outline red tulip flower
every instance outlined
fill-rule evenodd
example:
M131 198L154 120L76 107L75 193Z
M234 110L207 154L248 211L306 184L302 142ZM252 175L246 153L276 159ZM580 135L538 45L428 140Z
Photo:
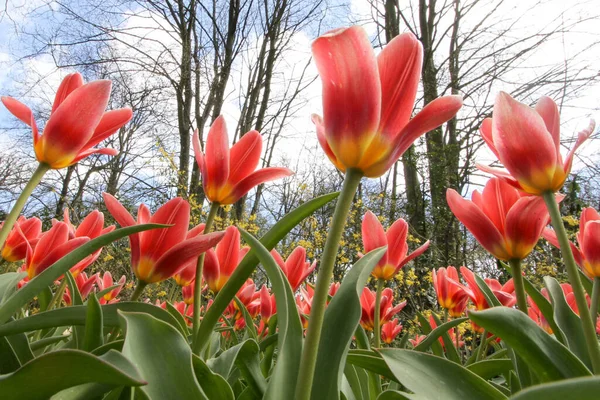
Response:
M274 295L270 294L269 289L264 284L259 293L260 299L260 307L261 321L267 324L272 316L276 313L276 303Z
M34 248L42 232L42 223L40 219L35 217L29 218L29 219L23 216L20 216L9 234L3 247L1 255L3 259L10 262L14 262L22 260L26 257L28 243Z
M111 82L107 80L99 80L84 84L82 76L78 72L66 76L60 85L56 94L50 117L45 126L41 136L32 112L26 105L10 97L1 97L2 102L13 115L32 128L34 148L37 159L40 163L47 164L50 168L57 169L69 166L94 153L114 155L118 152L113 149L93 148L98 144L116 132L132 118L132 110L127 108L105 112L109 99L111 88Z
M316 267L316 262L311 263L306 260L306 250L301 246L297 246L291 253L285 261L279 253L274 248L271 252L271 254L288 279L293 292L295 292L308 276L313 272Z
M87 297L93 289L94 285L100 282L99 274L94 274L88 278L86 272L81 272L75 279L76 284L82 299L86 299ZM64 300L67 305L72 305L72 300L70 291L68 287L66 287L63 297ZM101 300L99 304L104 304Z
M137 223L129 212L110 194L104 193L103 196L108 210L119 224L124 227L148 223L173 225L167 228L154 229L129 236L130 241L132 270L138 279L146 284L159 282L168 279L188 264L192 260L197 259L200 255L216 245L223 238L224 232L217 232L186 239L189 224L190 212L189 203L181 198L175 198L162 205L153 216L147 207L143 204L138 208Z
M424 335L417 335L416 334L415 339L409 339L409 341L413 347L416 347L428 336Z
M360 299L362 310L360 325L366 330L373 330L374 325L376 293L365 286L361 295ZM391 288L385 288L382 293L380 305L380 324L384 324L389 321L404 308L407 303L405 300L393 307L393 292Z
M412 144L422 134L434 129L455 116L462 105L462 99L458 96L448 96L434 100L411 119L419 83L423 58L422 46L415 36L409 33L396 36L376 57L366 33L361 27L356 26L345 29L337 29L324 34L313 42L312 53L323 85L323 118L314 114L312 119L316 126L318 139L325 152L335 166L342 171L351 168L360 170L366 177L378 177L384 174Z
M69 239L81 237L87 237L90 239L94 239L107 233L112 232L115 228L114 224L104 228L104 214L96 209L85 217L79 226L76 226L71 223L68 209L65 209L63 218L69 229ZM71 273L75 278L76 276L99 258L102 248L96 251L85 258L70 269ZM58 221L53 220L53 224Z
M440 307L448 310L450 316L457 318L461 316L464 312L468 302L472 294L470 296L470 290L464 287L460 282L457 270L452 265L447 268L441 268L436 271L432 270L433 285L437 295Z
M224 117L219 116L212 125L207 136L205 153L202 152L199 139L198 131L194 132L193 140L194 152L202 177L202 183L206 197L213 203L224 204L233 204L255 187L266 182L292 175L292 171L286 168L272 167L255 170L259 164L262 150L262 137L258 131L250 131L243 135L239 141L230 148Z
M408 254L408 246L407 242L408 230L408 225L403 219L399 219L393 223L386 233L378 218L371 211L367 211L362 223L362 236L365 253L387 245L387 250L373 270L371 274L378 279L388 280L393 278L403 266L426 251L429 246L429 240L413 252Z
M183 288L183 287L191 285L195 279L196 270L197 266L197 260L192 260L183 267L183 268L176 273L173 277L177 285ZM205 224L202 223L187 232L186 239L190 239L200 235L204 232Z
M300 296L296 296L296 303L303 327L304 329L308 328L309 319L310 313L312 306L312 300L314 293L312 290L310 291L301 286L300 291Z
M64 256L83 244L89 241L89 237L80 237L69 240L69 227L63 222L58 222L48 231L42 234L34 249L27 242L27 253L25 263L27 269L28 277L32 279Z
M514 186L530 194L540 195L546 192L556 192L562 187L571 169L574 154L581 144L587 140L594 130L595 123L591 121L589 127L579 133L576 143L563 161L560 151L560 118L557 106L553 100L547 97L542 97L534 109L514 100L508 93L500 92L496 98L493 111L493 118L485 120L480 129L482 136L492 151L506 168L508 172L480 165L478 167L505 180Z
M527 196L504 181L497 178L491 178L487 183L482 194L477 191L473 192L472 201L464 199L454 189L448 189L446 195L448 204L453 213L467 228L484 248L499 260L524 259L533 249L541 236L543 230L549 221L549 215L543 199L535 196Z
M402 324L400 324L397 318L396 318L382 325L381 330L381 338L383 342L387 344L391 344L402 330Z
M249 251L249 247L240 248L240 233L236 227L231 226L226 229L222 242L217 245L216 249L207 251L204 264L203 273L204 278L210 290L214 293L218 293L222 288L245 255Z
M511 278L504 286L494 279L484 279L485 282L501 304L507 307L513 307L516 303L516 297L514 294L514 285ZM490 307L483 293L477 284L474 273L465 267L464 266L460 268L460 270L463 277L467 283L471 299L477 310L482 310Z
M572 243L569 243L576 262L588 277L592 278L600 277L600 214L593 208L589 207L584 209L580 217L580 224L579 231L576 235L579 248ZM560 247L556 233L552 230L548 228L543 231L543 237L556 247Z
M105 271L101 279L100 277L98 280L98 285L99 291L102 291L116 285L119 285L102 296L99 300L100 304L110 304L114 303L118 301L117 297L121 291L125 284L126 280L126 276L122 275L118 282L113 281L112 275L109 271Z
M455 328L452 328L447 331L451 342L454 343L456 342ZM430 315L429 320L429 324L432 330L437 328L437 324L433 316L434 315ZM439 337L438 340L441 345L443 349L445 349L445 345L444 341L442 337ZM464 341L460 340L460 336L459 339L459 344L458 342L459 347L465 346L464 345Z

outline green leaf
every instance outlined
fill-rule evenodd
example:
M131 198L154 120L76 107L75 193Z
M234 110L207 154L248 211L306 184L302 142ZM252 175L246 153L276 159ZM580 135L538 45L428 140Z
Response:
M188 326L185 319L181 313L170 303L167 300L166 305L166 309L168 313L172 315L179 325L179 329L186 338L189 336L189 331Z
M258 338L255 326L254 327L254 322L245 305L241 302L237 296L235 296L234 301L238 308L241 312L246 326L246 331L253 340L258 341Z
M421 331L425 334L429 335L433 330L430 324L428 319L423 316L419 311L416 314L419 321L421 327ZM444 353L441 345L438 340L433 340L429 345L433 353L434 354L440 357L444 357Z
M103 345L103 320L102 309L97 298L94 296L90 296L87 302L87 306L86 321L82 349L89 352Z
M193 355L193 366L196 377L208 399L211 400L234 400L234 394L230 386L222 376L213 372L199 357Z
M484 379L488 380L497 376L510 372L513 368L513 364L511 360L507 359L502 359L492 360L488 359L486 360L480 361L472 364L467 367L468 369Z
M534 386L522 391L511 397L511 400L563 400L567 399L588 400L597 400L600 392L600 377L593 377L577 378L564 380L552 383Z
M355 399L361 400L362 399L371 399L370 390L370 385L368 373L364 369L349 363L346 363L344 371L344 375L347 380L348 384ZM345 397L350 398L350 396L348 395ZM343 392L348 392L348 389Z
M483 279L476 274L475 275L475 279L478 286L482 292L487 301L491 308L492 307L500 307L502 306L501 302L500 302L486 283Z
M40 400L45 399L62 390L74 386L94 382L114 386L137 386L145 384L143 380L129 361L120 354L115 352L99 357L77 350L62 350L45 354L29 362L13 373L0 376L0 391L6 398Z
M379 352L395 376L405 387L419 396L428 399L438 398L448 400L455 400L476 399L480 400L495 399L506 399L506 396L480 377L460 365L437 356L411 350L393 349L380 349Z
M34 342L32 342L30 346L32 351L35 351L43 349L48 346L70 339L70 335L60 335L58 336L52 336L38 340Z
M417 399L421 398L415 395L394 390L387 390L383 392L377 397L377 400L403 400Z
M448 330L443 330L440 336L441 336L444 344L443 349L448 359L454 362L461 364L460 356L454 342L450 337ZM442 324L441 320L432 312L432 316L437 326L441 326Z
M243 259L215 298L213 303L204 315L198 330L197 335L194 341L197 345L194 349L194 353L199 354L203 347L207 345L209 338L222 314L236 294L239 289L254 271L259 262L255 252L251 250ZM260 241L268 250L272 250L283 237L284 237L303 220L322 207L339 196L337 192L315 198L299 207L287 214L272 227L265 235L261 237Z
M455 327L468 320L468 318L464 317L451 320L443 324L439 325L429 333L427 337L418 345L414 349L415 351L419 351L423 352L428 350L434 343L439 343L439 338L450 329Z
M164 227L164 225L152 224L142 224L118 229L89 241L63 257L31 280L26 285L6 299L6 300L0 307L0 324L6 322L10 317L39 293L49 286L58 278L79 262L89 255L106 245L116 240L135 233L157 228Z
M87 306L70 306L40 313L18 320L9 322L0 326L0 336L4 336L18 333L35 331L41 329L53 328L63 326L84 326L86 321ZM157 306L150 304L138 302L119 302L101 306L103 317L103 325L106 327L114 327L119 326L118 310L128 312L140 312L149 314L179 329L181 328L176 319L167 311Z
M278 330L278 357L265 394L265 399L293 398L296 386L302 349L303 330L300 318L298 313L294 295L287 279L267 249L254 237L242 229L239 229L243 238L257 255L271 282L276 301Z
M18 282L28 275L24 272L9 272L0 275L0 304L2 304L5 300L7 298L15 292Z
M379 353L369 350L353 350L348 351L347 364L351 364L366 369L393 381L398 381L397 379Z
M533 300L548 323L553 332L554 335L561 343L566 345L567 342L562 331L556 323L554 319L554 311L551 304L532 283L528 280L524 278L524 283L525 289L527 293Z
M372 270L381 258L385 254L387 247L383 247L369 252L356 263L345 276L340 287L329 303L325 312L319 345L311 395L312 400L339 398L339 394L341 390L342 378L347 355L352 338L359 324L361 316L361 309L360 296Z
M125 332L125 340L122 353L139 369L141 376L149 383L140 390L151 399L207 399L196 379L193 367L191 351L187 342L180 332L170 325L150 315L136 312L119 312L122 322L122 327Z
M563 345L544 331L523 312L505 307L496 307L482 311L469 313L470 318L476 323L499 337L521 357L537 375L541 382L545 382L589 375L590 372L580 360Z
M554 319L567 340L567 346L591 371L592 365L587 348L581 320L573 311L566 301L563 290L556 279L546 276L544 281L553 304L554 315Z

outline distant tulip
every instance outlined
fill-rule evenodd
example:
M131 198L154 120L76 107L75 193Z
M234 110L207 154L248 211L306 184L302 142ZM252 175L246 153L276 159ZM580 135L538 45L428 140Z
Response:
M245 255L250 249L246 247L240 249L240 233L236 227L231 226L226 229L222 242L218 244L215 250L210 249L206 254L203 271L204 278L210 290L214 293L218 293L222 288Z
M500 260L523 259L532 251L541 236L543 230L549 221L549 215L542 197L528 196L498 178L492 178L487 183L481 195L478 191L473 192L472 201L465 199L452 189L448 189L446 194L448 205L456 217L460 220L487 251Z
M294 174L288 168L272 167L255 170L259 164L262 150L262 137L258 131L250 131L243 135L239 141L229 148L228 136L224 118L220 115L213 123L209 131L206 142L205 153L201 149L198 131L194 131L193 142L194 152L202 177L202 182L206 198L214 203L223 204L232 204L236 202L253 188L263 183L288 176Z
M382 341L387 344L391 344L402 330L402 324L400 324L397 318L396 318L382 325L381 330L381 337Z
M117 287L106 293L99 299L100 304L111 304L117 301L117 297L125 284L126 280L126 276L122 275L118 282L113 281L112 275L109 271L105 271L101 279L100 277L98 280L98 285L99 291L102 291L116 285L118 285Z
M27 269L28 277L32 279L64 256L83 244L89 241L89 238L85 237L76 238L69 240L68 232L69 228L64 222L58 222L48 231L42 234L34 249L27 243L28 247L25 264Z
M398 36L388 43L377 57L363 28L355 26L345 29L336 29L325 34L313 41L312 52L322 82L324 116L313 115L312 119L316 126L318 140L327 155L335 166L342 171L351 168L359 170L367 177L378 177L384 174L414 142L422 134L434 129L455 116L462 104L460 96L448 96L434 100L411 119L419 83L423 58L422 46L414 35L407 33Z
M579 248L572 243L569 243L576 262L586 274L589 278L595 278L600 277L600 214L593 208L589 207L584 209L580 217L580 222L579 231L576 235ZM556 233L552 230L548 228L543 231L543 237L556 247L560 247Z
M264 284L260 291L260 308L261 320L267 325L270 319L276 312L276 303L274 295L270 294L269 289Z
M132 109L125 108L105 112L109 99L111 88L111 82L107 80L97 80L84 85L82 76L77 72L66 76L60 85L56 94L50 117L45 126L42 135L40 135L32 112L26 105L10 97L1 97L2 102L13 115L32 128L34 148L37 159L40 163L44 163L54 169L60 169L74 164L94 153L114 155L118 152L113 149L96 149L95 146L116 132L132 118Z
M448 310L450 316L457 318L462 316L465 311L468 302L470 298L469 292L470 290L464 287L460 282L456 268L450 265L448 268L441 268L436 271L432 270L433 285L437 295L440 307Z
M594 121L584 130L579 133L575 144L563 162L560 152L560 117L556 103L548 97L542 97L534 109L513 99L508 93L500 92L496 98L493 111L493 118L485 120L480 129L482 136L492 151L506 168L508 172L480 165L477 166L484 171L491 173L505 180L514 186L528 193L535 195L540 195L546 192L556 192L562 187L571 169L574 153L585 140L593 133L595 125Z
M375 308L376 293L365 287L361 295L360 300L362 311L360 323L365 330L373 330L374 326ZM393 307L393 291L389 288L385 288L382 293L380 308L380 324L384 324L389 321L404 308L407 303L405 300Z
M456 343L456 337L455 330L456 329L452 328L447 331L450 340L453 344ZM433 315L430 315L429 320L429 324L432 330L437 328L438 327ZM443 348L445 349L445 343L442 337L439 337L438 340L442 347ZM460 335L458 345L460 347L464 346L464 341L460 340Z
M294 293L304 281L314 270L316 266L316 262L311 263L306 260L306 250L301 246L297 246L291 253L285 261L276 250L272 250L271 254L288 279Z
M81 272L75 279L76 284L82 299L86 299L92 290L95 284L100 283L99 274L94 274L88 278L86 272ZM72 300L71 295L69 287L66 287L63 297L64 300L67 305L72 305ZM99 304L104 304L101 300Z
M514 294L514 286L511 278L505 285L501 285L497 280L491 279L486 279L484 280L490 289L500 302L503 305L507 307L513 307L516 303L516 298ZM474 273L465 267L461 267L460 270L463 277L467 283L468 287L470 290L469 294L473 303L477 310L482 310L490 307L484 295L476 281Z
M40 219L35 217L29 218L29 219L23 216L20 216L8 236L1 253L3 259L10 262L14 262L22 260L26 257L28 243L34 248L42 232L42 223Z
M414 339L409 339L409 341L413 347L413 348L418 346L427 336L425 335L419 335L417 334Z
M412 260L425 252L429 246L429 241L426 242L412 253L408 254L408 245L407 241L408 233L408 225L402 218L395 221L386 232L378 219L371 211L367 211L362 222L362 236L365 254L379 247L387 246L387 250L373 270L371 274L377 279L390 280L397 274L402 267Z
M119 224L124 227L148 223L164 224L173 226L166 228L154 229L129 236L130 241L132 270L138 279L146 284L159 282L168 279L188 264L192 260L216 245L223 238L224 232L218 232L197 236L191 239L186 239L190 215L190 207L187 201L180 198L175 198L162 205L153 216L147 207L143 204L138 208L137 223L126 209L110 194L104 193L104 199L108 210Z

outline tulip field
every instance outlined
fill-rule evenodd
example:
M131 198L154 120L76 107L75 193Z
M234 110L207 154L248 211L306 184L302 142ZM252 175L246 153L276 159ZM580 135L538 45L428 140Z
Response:
M343 237L360 182L383 176L421 136L454 119L464 103L460 95L441 96L414 111L423 65L423 46L413 33L399 34L376 55L365 29L355 26L326 32L312 42L312 55L322 83L322 115L311 115L322 152L344 178L341 190L310 199L274 222L263 234L255 235L238 224L226 226L216 223L223 208L236 203L259 185L289 177L295 172L285 167L259 168L264 139L256 129L243 134L232 146L224 117L215 118L202 144L199 130L192 135L192 147L206 204L199 210L182 197L172 198L153 210L143 203L135 207L106 192L101 198L109 215L94 209L76 225L66 209L62 218L48 219L22 213L28 200L49 171L67 168L94 154L116 156L116 149L96 147L131 121L135 108L106 110L111 94L111 80L85 82L80 72L67 75L57 89L48 120L37 121L30 107L12 97L1 97L5 108L32 132L34 153L39 165L8 212L0 230L0 399L205 399L387 400L600 399L600 319L600 214L593 207L582 208L575 243L567 233L559 205L565 196L560 193L571 172L575 152L596 131L594 122L580 132L567 153L562 152L559 108L551 97L541 97L533 109L502 91L497 92L491 117L480 121L479 134L502 168L477 165L486 178L483 187L464 196L449 187L445 199L453 214L510 279L492 279L464 266L430 265L427 274L435 303L430 309L411 310L411 320L405 317L411 301L399 292L393 280L430 250L430 241L410 241L410 223L401 218L389 223L368 209L360 217L360 253L341 279L333 279L337 257L344 248ZM278 245L305 220L326 206L335 207L319 257L312 259L300 244L285 254ZM524 274L524 262L544 240L555 248L568 280L542 275L534 282ZM122 242L129 254L133 280L104 269L106 246ZM168 296L156 295L156 287L170 288Z

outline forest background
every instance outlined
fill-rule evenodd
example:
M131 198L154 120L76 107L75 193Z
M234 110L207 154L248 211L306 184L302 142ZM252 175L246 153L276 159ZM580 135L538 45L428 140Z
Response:
M561 109L563 146L571 148L577 131L587 126L590 118L600 119L600 12L593 1L411 0L228 0L147 0L143 1L99 0L32 1L8 0L0 9L0 91L31 106L38 121L48 119L55 90L64 75L79 70L87 80L108 79L114 81L110 108L131 107L135 111L132 121L107 141L106 145L119 150L117 157L93 156L64 170L52 171L32 196L23 214L41 216L47 227L68 208L75 224L96 207L105 212L101 192L113 194L131 210L142 202L154 209L176 195L191 201L195 223L204 220L204 200L190 139L195 128L205 135L214 119L224 114L233 143L249 130L260 130L264 140L262 166L286 166L296 172L295 176L259 187L220 214L216 226L234 223L256 234L266 230L283 215L311 198L340 189L343 176L331 165L318 144L310 115L321 112L321 87L310 54L311 40L330 29L353 24L364 26L377 49L402 32L412 31L424 46L424 60L417 109L441 95L462 94L465 104L455 119L420 138L382 178L362 180L335 267L335 277L341 278L362 252L361 221L366 209L374 212L386 227L400 217L409 222L412 247L431 239L429 251L405 268L394 280L395 289L410 302L405 312L428 308L436 302L429 273L432 268L465 265L484 276L504 279L508 276L457 221L446 205L445 188L453 188L466 196L486 181L474 164L490 164L494 158L477 133L482 120L490 116L496 92L505 90L518 100L533 105L542 94L552 97ZM3 108L0 112L0 215L8 211L36 165L29 132ZM576 231L581 207L600 207L600 180L599 135L597 131L576 157L572 177L565 187L566 199L561 203L566 223ZM319 259L334 208L325 208L308 218L283 241L279 250L285 255L298 245L306 247L310 261ZM543 241L523 265L530 280L545 274L563 278L564 270L553 262L559 254ZM125 241L105 247L102 269L131 278L128 247Z

